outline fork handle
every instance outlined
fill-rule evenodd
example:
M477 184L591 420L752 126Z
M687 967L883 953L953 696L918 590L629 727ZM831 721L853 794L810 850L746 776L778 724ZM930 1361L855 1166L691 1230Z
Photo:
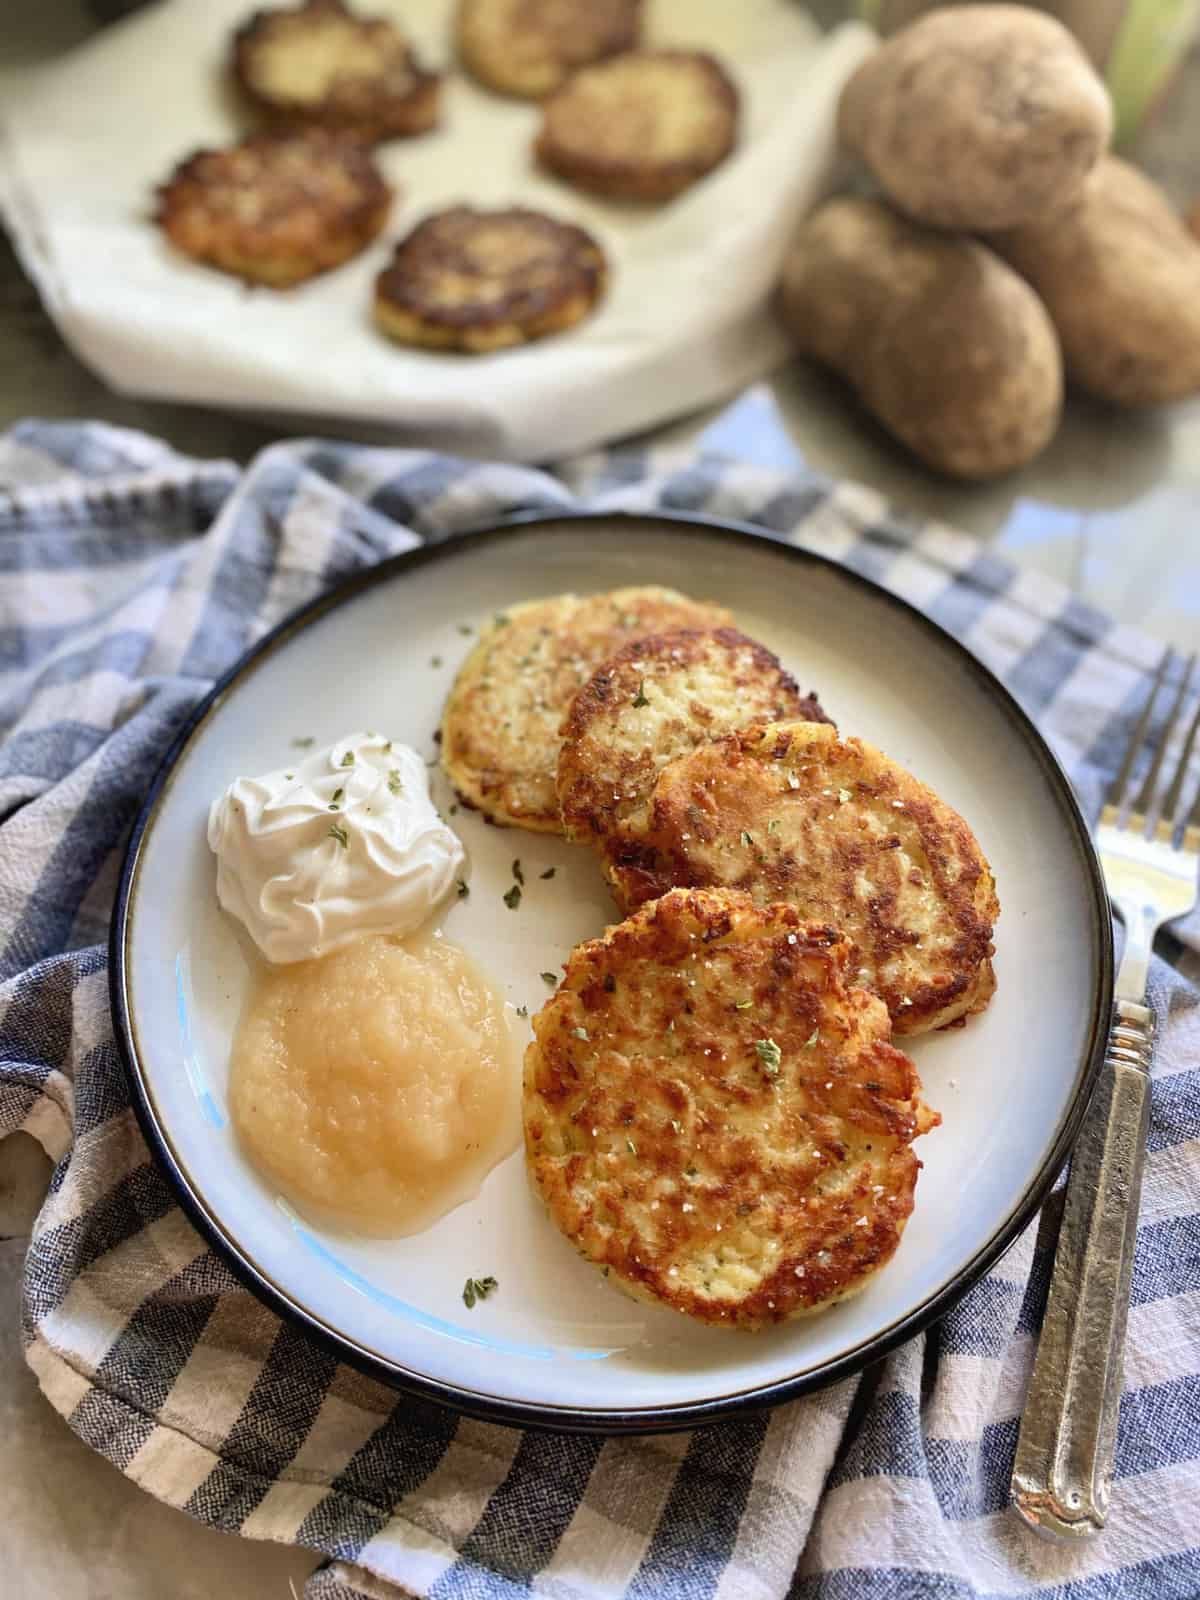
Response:
M1108 1514L1122 1382L1124 1346L1150 1103L1149 1068L1154 1036L1154 1015L1145 1005L1117 1001L1104 1065L1073 1153L1048 1300L1019 1435L1011 1483L1012 1502L1025 1521L1042 1533L1073 1539L1087 1538L1104 1527Z

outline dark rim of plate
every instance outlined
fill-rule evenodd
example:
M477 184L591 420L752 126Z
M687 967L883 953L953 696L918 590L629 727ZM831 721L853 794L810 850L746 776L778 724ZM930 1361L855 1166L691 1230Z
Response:
M567 511L520 514L390 558L349 577L292 614L243 655L196 708L168 748L133 827L122 866L109 937L109 990L115 1033L141 1129L191 1221L254 1296L342 1360L393 1387L483 1420L561 1431L613 1434L685 1430L788 1401L861 1371L947 1313L1015 1241L1041 1205L1070 1153L1105 1054L1113 991L1113 937L1108 895L1090 832L1066 774L1036 728L1009 691L957 639L908 602L830 558L787 543L782 536L755 526L688 513ZM127 992L127 950L132 894L142 843L174 770L192 738L244 676L319 617L370 589L429 563L468 557L478 546L540 528L575 536L613 525L767 545L798 566L831 568L839 579L902 612L959 661L995 701L1023 738L1072 829L1091 897L1090 910L1099 971L1088 1039L1077 1069L1071 1102L1038 1173L987 1243L948 1283L915 1309L843 1354L794 1377L696 1402L629 1409L587 1408L514 1401L427 1377L359 1345L315 1317L265 1274L218 1222L180 1164L156 1115L137 1049Z

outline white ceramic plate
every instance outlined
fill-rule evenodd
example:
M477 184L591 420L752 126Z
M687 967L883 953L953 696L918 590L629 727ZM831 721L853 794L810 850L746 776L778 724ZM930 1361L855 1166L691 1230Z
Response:
M405 555L361 575L295 617L246 657L200 709L167 758L131 842L112 932L113 1007L144 1128L192 1216L259 1296L374 1373L479 1415L563 1427L620 1430L690 1425L748 1405L769 1404L853 1371L945 1310L1017 1235L1065 1159L1100 1053L1112 993L1109 909L1087 831L1061 770L1005 691L951 637L865 579L761 535L680 518L611 517L542 519ZM997 933L998 995L981 1019L911 1046L941 1128L922 1140L917 1205L896 1257L862 1294L818 1317L753 1335L692 1325L673 1312L632 1303L573 1253L530 1194L519 1151L492 1172L481 1193L420 1235L398 1240L365 1239L304 1222L240 1154L226 1110L229 1045L251 973L241 944L217 905L204 825L210 800L233 776L280 765L296 735L330 741L353 727L376 727L430 755L444 697L469 642L458 628L531 596L648 582L664 583L731 605L744 629L773 648L838 721L908 766L970 820L994 869L1003 910ZM494 828L463 808L453 817L470 857L471 894L450 907L442 923L517 1004L537 1010L548 994L539 973L559 967L574 942L599 933L614 914L591 853L550 837ZM460 1298L465 1277L496 1276L500 1292L470 1312ZM528 888L517 912L503 905L514 854L523 860ZM444 808L451 798L439 774L433 787Z

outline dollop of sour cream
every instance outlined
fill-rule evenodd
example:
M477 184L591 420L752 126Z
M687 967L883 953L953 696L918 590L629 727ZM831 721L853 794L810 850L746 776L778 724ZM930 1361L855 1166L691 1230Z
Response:
M414 750L369 733L354 733L288 766L259 777L238 778L212 803L207 840L217 859L217 894L222 907L242 922L265 957L274 964L320 957L367 933L408 934L424 923L461 871L465 855L456 834L441 821L430 799L424 761Z

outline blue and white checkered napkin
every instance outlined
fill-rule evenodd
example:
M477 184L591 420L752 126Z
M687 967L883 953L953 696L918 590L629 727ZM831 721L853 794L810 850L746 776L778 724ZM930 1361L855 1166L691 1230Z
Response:
M122 843L167 741L219 671L296 605L359 566L505 512L576 505L694 510L756 520L876 578L947 625L1011 686L1054 743L1091 806L1114 766L1161 649L944 527L898 520L871 492L706 458L590 457L555 477L534 470L313 442L271 448L242 475L230 464L189 462L148 438L99 426L26 423L0 441L0 1134L27 1128L57 1163L28 1254L23 1312L27 1357L47 1396L80 1436L153 1494L222 1529L314 1547L330 1558L309 1583L310 1600L389 1595L667 1600L856 1600L860 1597L1194 1596L1200 1593L1200 1012L1195 988L1163 961L1156 968L1160 1032L1111 1525L1105 1537L1079 1550L1042 1544L1006 1511L1006 1486L1047 1276L1055 1206L943 1322L869 1374L777 1410L694 1435L611 1440L544 1435L470 1421L394 1393L338 1364L251 1299L187 1223L139 1136L117 1058L107 1009L104 941Z

